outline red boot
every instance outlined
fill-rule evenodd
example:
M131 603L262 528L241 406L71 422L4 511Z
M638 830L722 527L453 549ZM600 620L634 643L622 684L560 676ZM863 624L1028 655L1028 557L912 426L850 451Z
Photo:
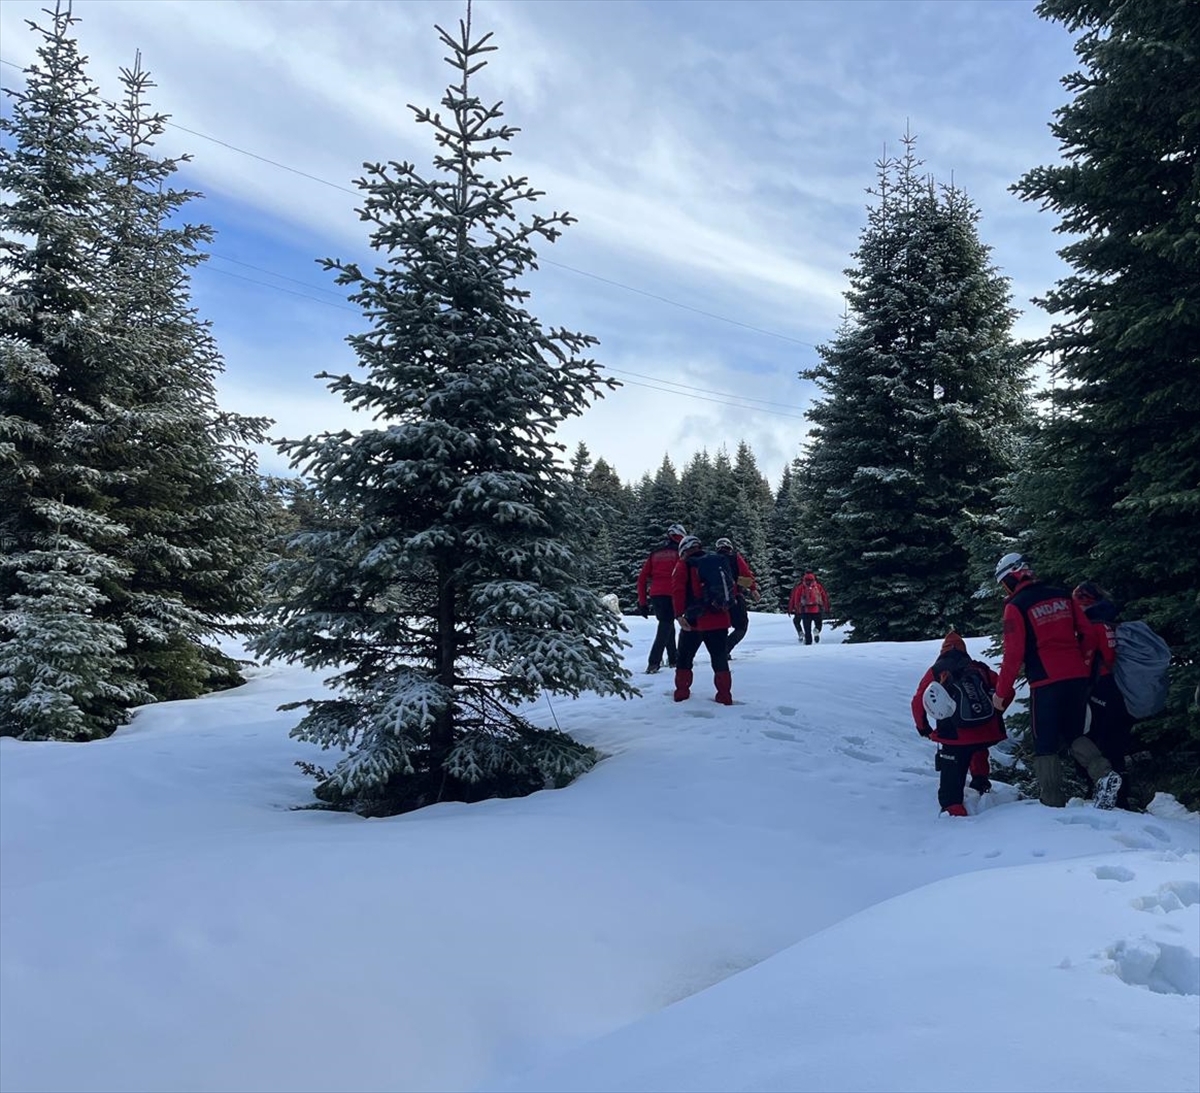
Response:
M690 688L693 681L693 671L685 669L676 669L675 674L675 680L674 701L678 702L686 700L690 697Z
M963 804L951 804L943 810L948 816L963 817L967 817L968 814Z
M731 671L714 672L714 679L716 687L715 702L725 705L733 705L733 700L731 694Z

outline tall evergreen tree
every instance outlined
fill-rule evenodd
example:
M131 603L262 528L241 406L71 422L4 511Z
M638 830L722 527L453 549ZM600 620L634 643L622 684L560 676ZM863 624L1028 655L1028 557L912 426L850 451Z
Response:
M223 365L207 324L199 320L187 294L191 270L205 259L200 249L213 238L210 227L181 222L182 209L199 194L170 187L180 161L154 155L167 118L150 110L145 96L153 85L138 56L132 69L120 70L125 96L108 110L104 203L105 261L98 274L105 284L105 339L111 389L102 444L91 456L93 466L107 466L113 475L112 509L127 530L119 550L131 576L111 596L101 615L121 626L139 675L156 699L189 698L211 689L214 678L239 683L235 664L210 641L213 634L230 633L256 607L266 532L266 502L249 445L263 441L266 421L220 411L214 382Z
M1058 230L1074 238L1059 252L1073 269L1040 303L1059 320L1039 348L1053 361L1053 414L1044 427L1013 495L1029 521L1026 542L1042 565L1058 572L1096 579L1125 603L1128 613L1147 617L1173 647L1172 696L1167 716L1140 727L1142 742L1152 750L1159 785L1175 787L1194 805L1200 798L1200 714L1196 698L1200 675L1200 555L1194 541L1200 507L1200 130L1200 20L1192 0L1042 0L1037 13L1079 34L1075 47L1082 68L1062 81L1073 100L1058 110L1052 128L1062 147L1063 163L1030 170L1014 189L1060 214Z
M772 605L781 610L785 609L792 589L803 574L802 563L798 559L798 540L802 530L800 509L801 495L800 479L802 464L798 457L785 466L779 487L775 492L769 524L769 564L775 580Z
M714 489L712 460L706 448L701 450L692 456L681 473L679 483L680 510L684 514L681 521L690 533L699 536L710 548L713 540L713 501Z
M0 119L0 193L0 420L0 733L31 739L86 739L106 734L127 719L125 707L149 697L137 681L120 629L98 613L129 574L117 552L128 529L110 513L114 472L92 466L93 453L104 446L107 411L113 395L110 362L102 351L104 302L94 273L102 247L102 150L95 131L102 105L72 36L70 6L58 4L47 27L29 24L43 38L24 90L12 91L12 116Z
M595 463L588 475L586 486L588 493L597 506L602 518L595 540L594 556L599 590L605 594L615 594L622 603L632 608L636 602L635 587L638 570L627 563L626 554L640 555L640 549L632 552L625 550L627 538L626 531L633 500L632 490L623 486L615 470L601 457Z
M757 604L750 602L751 609L773 610L777 596L776 581L769 543L769 526L773 515L774 497L769 483L758 467L757 461L750 446L744 440L739 442L735 456L732 471L737 493L737 509L727 534L750 563L755 574L761 598Z
M438 146L433 177L423 178L411 164L372 165L358 184L380 264L373 270L330 261L371 322L368 332L349 337L366 377L332 377L331 389L387 425L284 443L295 464L305 466L319 494L337 505L352 501L362 518L352 531L329 530L304 537L309 558L277 562L273 582L285 598L272 605L258 652L319 668L335 668L336 696L310 701L294 736L348 751L317 788L324 800L370 814L393 813L438 800L519 794L569 780L592 765L597 754L559 731L538 729L512 707L543 692L633 694L619 656L618 622L586 583L586 564L574 547L589 518L587 499L556 460L555 428L612 385L583 354L595 339L542 325L520 305L529 296L516 282L535 262L534 242L554 239L571 218L559 213L519 220L520 207L541 195L522 178L493 179L483 169L510 154L502 146L516 133L471 90L491 37L472 35L469 6L457 38L437 28L457 80L441 100L447 116L415 108L416 121L431 127Z
M1011 342L1012 311L1006 280L997 273L977 232L978 213L963 191L937 187L920 173L912 138L905 136L903 157L879 162L875 198L849 276L850 317L831 344L819 348L821 364L801 374L817 383L824 395L813 406L805 539L839 598L835 613L851 621L855 640L907 640L932 637L950 625L976 627L984 621L965 541L981 523L991 522L998 486L1010 467L1013 434L1019 421L1024 364Z

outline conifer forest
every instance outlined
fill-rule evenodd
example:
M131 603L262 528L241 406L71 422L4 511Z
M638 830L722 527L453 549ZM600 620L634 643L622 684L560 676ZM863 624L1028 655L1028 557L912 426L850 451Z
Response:
M134 53L115 102L103 98L79 49L71 6L60 0L33 26L38 59L10 89L0 133L0 736L82 742L111 735L141 705L237 686L245 666L221 650L221 637L248 634L254 655L328 670L334 690L298 708L293 735L331 747L334 765L310 770L321 805L383 816L438 800L512 796L572 781L600 757L565 733L533 726L517 707L540 694L636 695L620 656L622 624L603 599L635 613L640 567L674 522L705 543L728 536L758 577L757 612L781 612L803 572L816 571L852 641L918 642L958 631L999 636L996 559L1017 550L1067 588L1087 578L1110 590L1125 619L1145 619L1172 647L1168 708L1136 725L1131 771L1200 806L1200 209L1200 25L1192 0L1041 0L1036 13L1072 33L1080 71L1064 74L1065 105L1048 121L1063 158L1012 179L1011 193L1038 205L1070 271L1035 301L1053 320L1040 340L1016 339L1013 288L989 247L987 210L953 182L927 173L917 138L901 132L896 152L866 165L861 234L846 262L845 316L798 375L817 387L792 458L774 482L742 436L720 436L700 451L665 453L657 471L630 480L603 452L559 442L557 429L618 388L596 339L535 312L526 277L574 217L534 206L537 180L522 176L519 106L490 105L488 67L505 65L504 46L466 19L430 34L428 48L446 56L447 91L438 107L414 107L405 121L429 135L426 162L366 164L354 186L371 263L323 257L326 273L361 314L346 330L356 369L325 374L330 400L361 412L362 428L273 440L293 473L264 475L254 456L273 424L218 405L222 349L189 288L213 238L200 195L178 184L181 162L156 151L168 119L154 110L153 58Z

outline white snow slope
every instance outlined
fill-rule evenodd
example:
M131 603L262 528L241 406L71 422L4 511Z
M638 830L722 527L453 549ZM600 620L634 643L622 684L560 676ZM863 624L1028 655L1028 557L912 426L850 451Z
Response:
M0 743L0 1088L6 1091L349 1090L1200 1090L1200 819L1160 794L1148 814L1096 811L1083 801L1052 811L1005 788L969 802L970 818L938 817L932 746L913 732L907 701L939 643L845 645L827 631L821 646L800 647L787 618L757 616L733 663L735 706L715 705L703 649L692 701L672 703L670 673L641 677L643 698L542 701L530 711L610 754L574 786L518 800L442 805L382 821L306 809L312 786L292 760L332 758L286 736L298 715L275 707L318 692L317 678L284 665L256 669L248 686L198 700L147 707L111 739L85 745ZM629 667L643 668L654 622L630 619Z

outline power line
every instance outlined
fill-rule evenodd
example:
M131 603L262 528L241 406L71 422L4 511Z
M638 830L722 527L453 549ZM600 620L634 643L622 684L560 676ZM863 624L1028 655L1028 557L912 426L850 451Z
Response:
M629 385L716 403L740 409L753 409L741 403L756 403L767 409L759 411L787 417L801 418L805 416L801 408L736 394L689 387L677 382L611 368L611 372L653 381L649 383L627 380ZM550 259L539 257L539 263L553 266L698 315L795 344L816 348L812 343L711 312ZM268 165L322 185L356 196L361 192L271 159L175 122L167 120L168 126ZM319 298L284 287L211 266L206 266L215 273L286 293L316 303L356 312L353 306ZM301 285L312 290L338 295L334 291L211 251L212 257ZM24 71L12 62L0 58L0 63ZM654 386L669 383L672 387Z
M702 316L785 341L815 349L815 344L711 312L608 278L547 258L539 256L538 264L550 265ZM251 158L337 190L361 197L361 191L353 189L246 150L219 139L168 120L167 125Z
M691 387L680 382L615 368L606 368L605 371L626 376L632 376L653 382L640 382L636 379L623 380L623 384L715 403L733 408L799 419L805 419L803 408L728 392L713 391L709 389ZM230 271L207 267L213 272L273 290L287 293L316 303L357 313L358 309L349 304L320 299L297 291ZM239 262L243 266L276 276L269 270ZM746 406L747 402L760 404L758 406ZM671 386L656 386L664 383ZM238 261L231 259L222 259L228 261Z
M789 409L804 413L803 407L786 404L782 404L769 400L758 399L754 397L693 387L678 381L669 380L616 368L608 367L606 371L627 376L634 376L640 379L660 383L668 384L682 389L677 393L685 394L696 391L724 397L739 399L781 409Z

